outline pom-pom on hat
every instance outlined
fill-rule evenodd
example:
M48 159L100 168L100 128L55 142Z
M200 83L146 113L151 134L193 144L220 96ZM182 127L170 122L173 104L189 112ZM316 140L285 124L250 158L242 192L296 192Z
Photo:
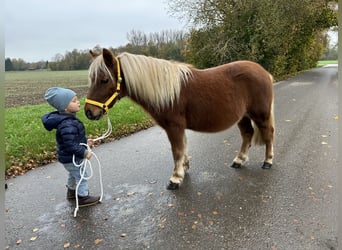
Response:
M76 94L75 92L69 89L62 88L58 87L51 87L53 88L49 88L45 93L44 97L47 102L53 107L57 109L58 111L63 112L67 107L73 98Z

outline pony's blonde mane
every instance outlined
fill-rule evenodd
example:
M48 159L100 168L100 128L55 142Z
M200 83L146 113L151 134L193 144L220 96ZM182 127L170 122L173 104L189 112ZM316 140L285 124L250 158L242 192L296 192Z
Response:
M124 76L127 90L129 96L134 96L148 104L152 107L158 110L172 106L179 98L182 84L185 84L192 75L191 67L189 65L141 55L135 55L127 53L123 53L118 56Z

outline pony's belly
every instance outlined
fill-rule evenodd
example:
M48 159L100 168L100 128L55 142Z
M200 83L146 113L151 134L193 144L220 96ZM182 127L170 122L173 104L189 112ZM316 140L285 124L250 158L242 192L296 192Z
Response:
M210 115L208 115L202 119L189 119L187 122L187 128L195 131L204 132L217 132L225 130L229 128L235 124L239 119L238 117L235 118L231 117L229 118L222 115L214 117Z

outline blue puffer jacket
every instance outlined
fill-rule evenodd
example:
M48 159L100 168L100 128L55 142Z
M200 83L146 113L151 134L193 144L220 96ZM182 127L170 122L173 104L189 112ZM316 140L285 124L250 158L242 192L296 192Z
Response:
M49 131L56 129L57 155L59 162L64 163L71 163L72 161L73 155L75 155L75 160L78 165L82 161L87 154L87 150L85 146L80 145L81 142L87 144L87 139L85 135L85 129L83 123L77 118L75 114L59 112L55 111L46 114L42 116L42 122L45 128Z

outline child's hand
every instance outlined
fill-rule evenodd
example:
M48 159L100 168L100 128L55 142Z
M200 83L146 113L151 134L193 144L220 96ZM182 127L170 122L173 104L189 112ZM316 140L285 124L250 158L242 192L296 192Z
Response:
M87 159L89 160L92 156L92 152L90 151L89 151L86 156Z
M88 146L92 147L94 144L94 143L93 139L88 139L87 142Z

